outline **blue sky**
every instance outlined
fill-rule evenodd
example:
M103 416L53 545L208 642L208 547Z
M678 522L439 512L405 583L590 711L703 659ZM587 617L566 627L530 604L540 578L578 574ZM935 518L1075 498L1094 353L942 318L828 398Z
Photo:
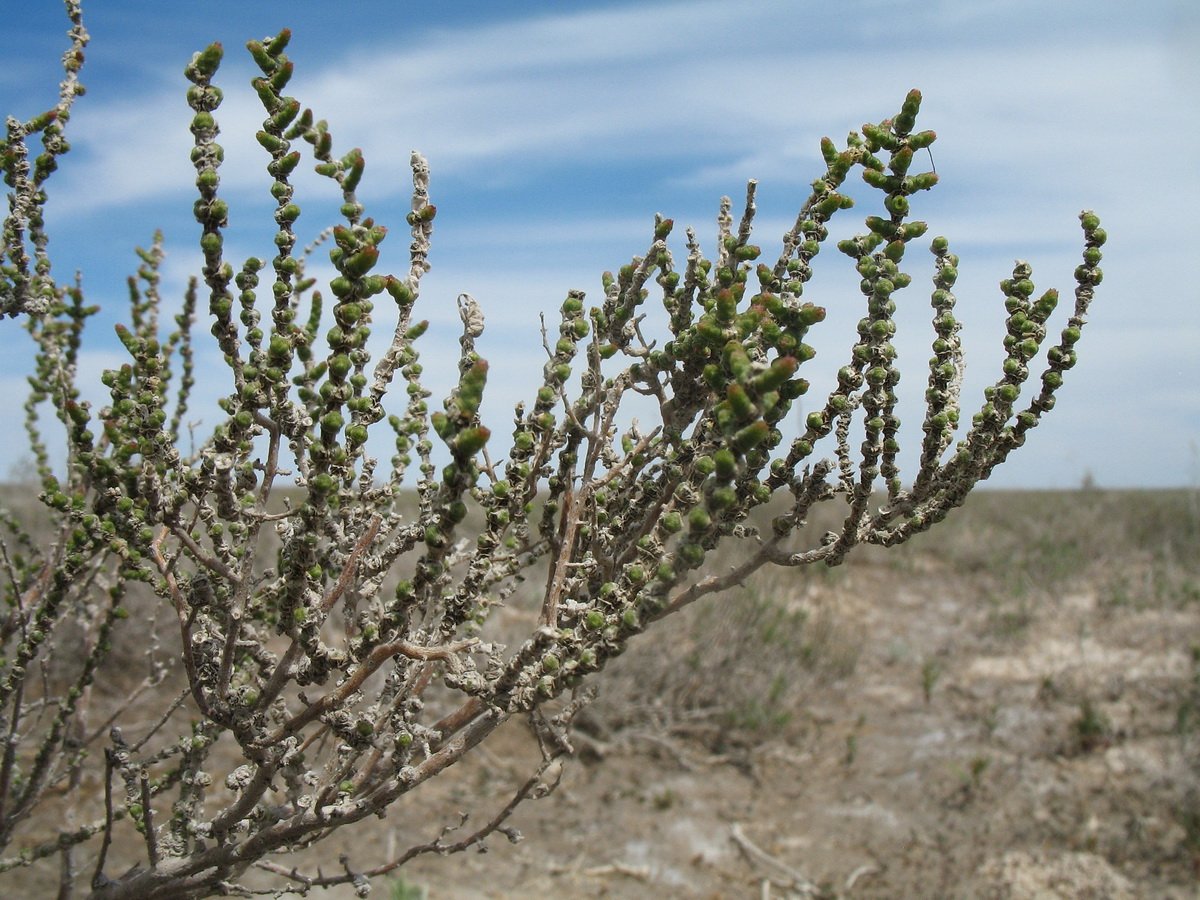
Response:
M759 180L756 241L772 252L822 167L817 142L894 114L910 86L924 91L921 126L939 132L932 152L942 183L913 206L962 258L957 289L968 363L964 399L969 412L998 372L1005 313L997 285L1018 258L1031 261L1036 285L1070 290L1080 247L1078 211L1093 207L1109 230L1104 280L1058 407L989 483L1009 487L1072 487L1089 472L1102 487L1200 484L1200 291L1192 236L1200 207L1200 175L1190 153L1200 140L1200 18L1190 0L1026 2L1022 0L850 0L837 4L766 2L359 2L345 12L309 0L181 3L84 0L91 39L82 79L88 88L70 124L71 151L51 183L48 219L58 277L82 270L89 302L102 304L82 370L86 381L122 360L111 326L124 317L125 278L156 227L166 233L165 293L176 307L188 273L199 270L183 68L193 51L216 39L225 43L222 192L231 205L230 259L272 255L269 184L253 134L264 115L247 83L254 72L243 43L290 26L296 74L287 90L329 122L337 151L362 147L368 167L358 194L376 219L393 227L383 258L396 271L406 266L410 149L429 158L437 217L431 263L417 313L433 323L420 345L436 403L453 379L458 330L455 296L466 290L481 302L489 326L478 348L493 364L483 416L502 437L515 402L531 395L544 360L537 314L555 310L570 287L601 298L599 276L647 248L655 211L694 227L711 252L719 197L743 198L747 177ZM25 118L53 104L66 21L58 1L32 0L6 16L0 72L0 111ZM830 317L812 333L818 356L806 366L815 391L832 385L862 311L853 266L829 244L806 296L826 306ZM929 255L914 251L905 260L914 285L899 295L902 413L916 448L928 341ZM20 422L27 337L9 321L0 325L0 417ZM203 325L196 417L212 422L212 401L228 389ZM302 181L300 234L305 242L330 223L331 195L313 181ZM835 237L855 233L879 202L864 189L860 207L843 214ZM16 427L0 450L1 477L25 452Z

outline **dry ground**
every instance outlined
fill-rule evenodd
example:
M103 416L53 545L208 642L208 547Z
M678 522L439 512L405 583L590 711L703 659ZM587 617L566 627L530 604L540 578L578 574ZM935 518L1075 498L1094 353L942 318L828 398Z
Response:
M377 879L372 895L393 900L530 897L846 897L1115 898L1200 896L1200 498L1193 492L1131 492L979 493L939 529L895 551L867 549L840 569L763 573L744 588L694 609L646 637L599 679L601 694L580 723L574 759L554 794L522 805L511 820L526 838L515 846L494 835L486 852L419 858L392 879ZM537 756L525 725L516 722L455 772L382 820L338 833L301 867L337 869L339 852L364 867L435 835L462 810L474 810L472 825L501 808ZM0 896L52 896L53 872L43 881L21 872L0 877ZM348 889L314 896L350 897Z
M1200 510L1195 494L1079 492L1048 494L979 494L940 530L898 551L866 553L837 570L770 573L648 639L601 679L601 692L576 741L582 759L568 767L556 793L521 808L513 820L527 838L515 847L496 837L487 852L418 860L385 887L397 898L612 897L846 897L1115 898L1200 896ZM434 825L489 794L496 809L527 772L532 742L515 727L428 807L403 811L344 844L358 858L368 855L363 842L402 847L429 837Z

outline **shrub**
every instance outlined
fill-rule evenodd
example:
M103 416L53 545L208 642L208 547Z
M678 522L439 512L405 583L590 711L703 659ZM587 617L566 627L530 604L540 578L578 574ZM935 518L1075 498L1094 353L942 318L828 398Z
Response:
M756 185L750 183L739 222L722 200L715 249L707 256L690 229L681 266L666 243L674 223L657 216L647 252L603 279L603 300L588 308L582 291L567 292L541 383L518 408L502 455L479 416L489 370L476 348L485 320L471 296L458 297L463 326L456 387L432 409L417 348L426 324L415 316L435 219L426 160L414 153L410 265L397 275L376 270L387 229L370 217L356 191L365 163L361 151L335 152L331 130L288 94L287 32L247 46L262 74L251 82L266 111L257 139L265 152L277 230L270 259L228 260L223 241L229 209L220 194L218 44L197 53L187 67L203 267L173 325L160 321L159 242L142 252L127 324L116 327L129 361L102 376L112 400L97 410L81 399L76 369L91 314L78 283L60 283L51 268L42 213L48 183L62 154L86 39L77 0L66 0L73 27L58 104L27 122L9 118L0 158L11 201L3 224L2 315L22 320L37 349L26 425L52 533L34 537L17 516L4 516L5 601L0 669L0 847L24 846L0 868L58 864L69 896L85 849L93 897L186 897L243 891L236 880L256 866L299 888L367 883L421 853L463 850L495 833L570 745L566 729L582 701L575 688L662 619L766 566L838 565L858 544L896 545L935 525L1020 444L1053 405L1093 295L1104 234L1094 213L1082 213L1084 247L1071 314L1057 341L1046 339L1057 292L1036 293L1025 262L1000 284L1008 313L1002 370L969 423L959 423L962 361L953 290L959 261L944 237L933 238L933 337L918 471L906 483L899 470L894 298L913 279L901 266L927 224L909 218L911 200L938 180L912 167L935 133L915 130L922 95L911 90L896 116L821 146L825 165L774 259L751 241ZM314 844L340 827L387 812L461 760L511 717L534 722L545 759L508 805L471 833L445 831L365 870L303 873L266 858ZM839 188L856 171L884 200L861 234L838 244L860 272L865 313L836 385L789 440L781 425L808 385L801 373L814 353L804 339L825 313L803 297L830 220L852 205ZM343 199L328 255L338 274L318 290L293 228L300 211L291 180L304 144ZM229 369L221 419L193 452L179 434L193 385L193 324L204 317ZM124 698L95 689L122 677L113 637L123 631L160 641L183 675L162 664ZM536 613L516 647L495 641L495 614L527 576L541 578ZM394 306L398 322L391 344L372 367L366 347L376 302ZM669 321L669 334L652 341L642 330L653 280ZM47 407L66 435L66 459L50 459L38 413ZM804 527L811 509L841 503L840 526L813 539ZM631 393L651 398L658 419L642 426L620 415ZM368 435L389 431L395 452L384 472L366 452ZM717 573L703 567L715 548L736 544L737 564ZM167 635L148 624L157 607L175 622ZM1042 370L1021 402L1036 359ZM137 600L141 584L157 604Z

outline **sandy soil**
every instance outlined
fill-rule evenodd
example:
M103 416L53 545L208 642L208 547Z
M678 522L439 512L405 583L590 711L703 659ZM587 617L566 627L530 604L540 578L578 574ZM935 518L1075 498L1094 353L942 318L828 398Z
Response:
M527 838L515 847L494 836L487 852L416 860L389 887L397 897L464 898L545 897L846 897L1115 898L1200 896L1200 666L1200 620L1195 603L1156 605L1113 602L1110 577L1070 579L1052 590L998 600L989 576L965 574L925 552L895 565L868 561L800 596L832 614L856 655L852 673L833 680L813 678L786 727L720 752L673 730L617 732L600 745L581 737L584 761L569 765L555 794L520 808L512 820ZM483 796L497 809L527 772L533 744L517 726L417 816L399 809L368 835L344 843L358 857L365 840L397 848L429 838L439 822ZM646 664L630 653L629 668Z
M601 696L586 715L556 792L520 806L510 821L525 837L515 845L494 834L483 852L419 857L391 878L374 879L372 895L396 900L540 897L1183 898L1200 896L1200 563L1194 553L1200 515L1180 526L1177 503L1167 512L1136 508L1120 498L1079 495L1059 501L1016 497L975 502L941 534L888 553L865 552L840 569L769 574L658 629L601 675ZM378 820L340 831L294 863L309 873L339 871L343 852L353 867L368 867L433 838L463 810L477 827L503 806L539 758L527 726L515 721L460 766ZM0 879L0 897L53 897L57 872L18 870ZM787 611L771 621L723 618L714 611L756 608ZM726 658L748 666L720 680ZM312 896L354 897L349 887Z

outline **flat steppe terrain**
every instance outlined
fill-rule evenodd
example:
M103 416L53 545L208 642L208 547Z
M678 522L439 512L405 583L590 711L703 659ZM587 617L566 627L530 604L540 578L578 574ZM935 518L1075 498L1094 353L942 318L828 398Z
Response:
M578 721L572 759L553 794L521 805L510 821L525 837L515 845L494 834L486 852L420 857L388 879L376 879L372 895L393 898L612 897L1076 898L1195 897L1200 891L1200 492L1079 490L1058 492L979 491L943 525L897 549L860 548L842 568L762 571L741 588L703 602L647 634L596 680L600 694ZM340 871L339 853L363 869L435 836L467 810L476 826L501 809L538 760L530 730L516 721L457 768L379 819L343 830L295 861L304 871ZM0 875L2 896L54 896L55 871ZM518 623L536 614L516 597L504 613ZM311 896L351 897L349 888Z

